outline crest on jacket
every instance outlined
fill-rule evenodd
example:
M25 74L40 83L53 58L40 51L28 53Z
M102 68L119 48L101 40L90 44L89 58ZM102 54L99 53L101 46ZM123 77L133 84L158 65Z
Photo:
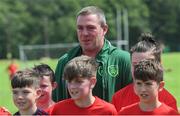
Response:
M119 72L118 71L118 66L116 65L112 65L108 66L108 74L113 77L116 77L117 76Z

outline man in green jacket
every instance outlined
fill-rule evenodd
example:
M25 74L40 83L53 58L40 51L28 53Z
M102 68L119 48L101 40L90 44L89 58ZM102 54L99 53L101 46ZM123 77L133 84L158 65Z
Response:
M130 55L128 52L121 50L116 47L112 46L110 42L106 39L105 38L105 34L107 33L108 29L108 28L104 14L102 10L95 6L90 6L83 8L77 15L77 33L78 37L79 45L68 52L61 57L58 62L55 73L55 79L58 84L58 86L53 92L53 100L55 101L59 101L65 99L69 97L67 89L67 85L65 81L62 76L64 68L67 62L75 57L82 55L86 55L91 57L95 57L97 62L99 63L99 65L97 73L97 83L93 91L93 95L97 96L107 101L111 101L112 95L118 90L124 87L130 83L132 82L131 72Z

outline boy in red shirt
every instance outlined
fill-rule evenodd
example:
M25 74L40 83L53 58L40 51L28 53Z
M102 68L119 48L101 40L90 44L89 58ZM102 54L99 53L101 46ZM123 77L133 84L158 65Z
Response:
M69 62L65 67L63 75L64 79L67 80L67 86L69 93L71 97L70 99L63 100L57 103L49 109L49 114L52 115L110 115L117 114L117 112L115 108L112 104L108 103L105 101L97 97L92 95L92 91L96 83L96 71L98 66L94 58L93 58L86 56L78 56L80 57L76 57Z
M143 33L140 37L140 41L131 48L132 69L132 73L133 73L134 67L134 65L138 63L140 61L144 59L155 59L160 62L161 62L161 51L160 44L154 40L154 37L149 33ZM123 107L130 105L134 103L139 102L139 98L135 93L133 89L133 84L129 84L129 85L118 91L113 95L112 102L116 108L117 112L118 111ZM163 90L159 92L159 96L158 96L160 101L165 103L167 105L178 111L177 108L177 103L175 98L164 88L163 89ZM133 77L133 74L132 75Z
M174 109L159 101L158 96L158 92L162 90L164 86L163 75L163 69L160 63L154 60L143 60L134 66L134 90L137 96L138 96L140 100L141 101L125 107L121 109L118 113L118 114L123 115L178 115L178 112L174 110Z
M9 65L7 69L8 70L10 81L12 79L14 74L15 74L18 69L18 65L16 64L14 59L12 59L10 64Z
M36 103L36 101L41 94L41 89L39 87L39 77L38 79L39 74L33 70L27 69L26 69L22 71L17 71L14 75L14 76L11 81L11 82L13 97L14 104L15 104L19 111L12 115L47 115L47 113L42 110L37 108Z
M37 100L37 107L41 109L45 110L51 106L55 104L55 103L52 99L52 91L56 88L57 84L55 81L54 71L51 68L51 67L46 64L42 64L34 66L33 70L34 70L39 74L40 82L40 87L42 91L41 95Z

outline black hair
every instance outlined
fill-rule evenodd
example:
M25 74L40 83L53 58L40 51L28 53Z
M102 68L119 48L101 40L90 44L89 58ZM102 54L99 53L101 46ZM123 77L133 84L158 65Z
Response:
M135 52L150 52L153 56L154 54L155 59L160 62L161 62L161 57L162 49L159 42L155 40L155 37L150 33L142 33L140 37L139 38L139 42L134 45L131 49L131 51L130 49L131 55Z
M11 84L12 88L20 88L27 87L31 87L31 86L36 88L39 87L39 83L40 79L37 77L39 76L38 73L33 70L29 69L24 69L26 70L21 70L16 72L13 77L11 81Z
M161 64L159 64L161 63L155 60L149 60L151 59L147 60L148 59L144 60L143 60L136 64L134 68L134 78L139 80L146 81L150 80L154 80L158 83L161 83L159 82L163 81L163 69Z
M34 70L41 76L39 77L48 76L50 77L50 81L53 82L55 81L55 76L54 72L49 65L45 64L44 65L43 63L39 65L35 65L33 69Z

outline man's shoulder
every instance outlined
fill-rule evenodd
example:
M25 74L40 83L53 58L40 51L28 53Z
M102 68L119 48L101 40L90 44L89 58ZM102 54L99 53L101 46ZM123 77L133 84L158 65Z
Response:
M71 49L60 57L58 61L60 62L64 62L62 61L66 62L77 56L79 53L80 55L80 46L77 46Z
M121 49L112 45L111 46L110 44L109 49L111 52L109 53L113 53L111 54L115 53L127 55L129 55L129 52Z
M130 53L127 51L121 49L113 46L112 48L112 46L109 48L109 52L108 53L110 57L121 59L130 59Z

